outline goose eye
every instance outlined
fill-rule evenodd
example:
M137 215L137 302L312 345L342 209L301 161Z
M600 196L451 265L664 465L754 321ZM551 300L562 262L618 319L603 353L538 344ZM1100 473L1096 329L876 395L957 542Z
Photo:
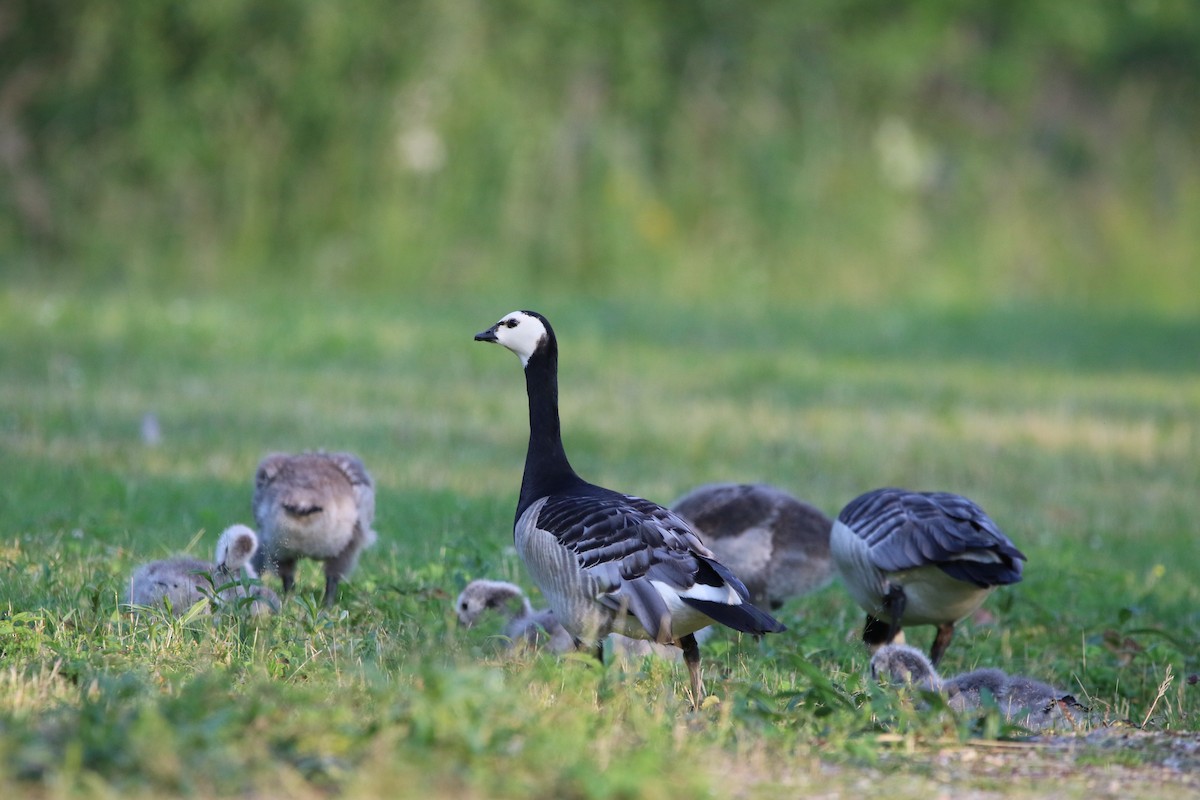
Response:
M505 326L508 328L515 328L518 324L518 319L509 319L504 321Z

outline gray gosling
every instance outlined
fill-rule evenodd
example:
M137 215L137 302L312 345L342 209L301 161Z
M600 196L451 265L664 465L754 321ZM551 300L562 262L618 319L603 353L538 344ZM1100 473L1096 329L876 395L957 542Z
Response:
M991 697L1007 721L1030 730L1038 730L1075 724L1075 714L1089 711L1072 696L1043 682L1024 676L1009 675L997 669L982 668L945 680L944 687L950 707L960 711L983 708L987 695Z
M265 457L257 467L252 505L262 539L262 549L255 558L255 569L278 572L285 596L293 590L297 562L301 557L323 561L326 579L323 603L328 608L335 602L339 583L354 570L361 552L376 541L376 533L372 528L375 512L375 489L373 480L359 459L348 453L306 453L297 455L277 454Z
M257 580L257 573L250 561L258 547L258 540L253 530L243 525L235 525L226 529L218 539L214 562L183 556L146 563L136 568L131 577L127 603L134 607L167 606L176 617L181 615L198 602L214 597L219 608L235 608L243 598L249 598L250 613L258 615L279 609L279 598L272 590L260 584L248 585L245 579Z
M753 603L776 610L788 600L815 592L831 583L835 569L829 544L833 521L817 508L776 487L764 484L715 483L697 487L671 505L672 510L689 520L718 559L744 582Z
M940 677L929 659L915 648L902 644L890 644L879 647L870 659L869 669L872 679L891 686L937 691L943 694L949 707L958 712L972 712L985 708L989 697L1008 721L1030 730L1040 730L1074 723L1074 713L1088 711L1075 698L1044 683L1024 676L1014 676L993 668L981 668L946 679Z
M455 603L459 623L469 628L490 612L498 613L507 620L503 632L512 645L534 647L544 646L553 653L562 654L576 650L574 639L559 622L551 609L534 610L522 588L509 582L481 579L476 579L466 586ZM636 658L652 655L677 661L681 652L676 648L645 640L638 640L618 634L611 634L607 639L610 653L620 658Z
M543 644L552 652L561 654L575 650L573 638L559 623L549 609L535 612L523 590L518 586L509 582L481 579L469 583L456 600L456 609L459 622L466 627L472 627L485 615L491 612L498 613L506 619L504 635L515 646L537 646Z

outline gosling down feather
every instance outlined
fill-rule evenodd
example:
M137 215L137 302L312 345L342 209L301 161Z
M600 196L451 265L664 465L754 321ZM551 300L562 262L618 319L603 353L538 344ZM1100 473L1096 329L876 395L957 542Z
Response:
M529 408L530 436L514 524L516 550L559 621L582 646L588 646L602 659L601 641L611 632L681 647L689 672L694 703L703 699L699 646L693 633L715 621L743 632L758 634L783 631L785 626L752 604L744 584L714 557L688 521L656 503L591 484L579 477L569 463L561 439L557 384L558 346L551 324L537 312L516 310L474 337L478 341L501 344L519 357L524 368Z
M787 600L814 592L829 584L835 574L830 549L830 534L833 521L817 508L776 487L763 484L716 483L697 487L670 505L673 511L688 520L720 561L728 567L745 583L754 604L777 610Z
M980 507L966 498L946 492L929 493L887 488L867 492L849 503L840 513L832 528L831 547L835 562L850 594L867 614L863 638L871 648L892 642L904 625L932 624L938 628L929 656L934 665L938 664L953 636L954 624L975 611L994 588L1019 582L1025 557Z
M328 608L335 601L339 583L353 571L362 550L376 542L376 534L372 527L375 511L375 490L373 481L360 459L348 453L305 453L297 455L275 454L264 458L257 467L252 505L262 539L262 548L255 560L255 569L275 571L280 575L285 595L293 589L298 558L312 558L323 562L326 580L323 602Z

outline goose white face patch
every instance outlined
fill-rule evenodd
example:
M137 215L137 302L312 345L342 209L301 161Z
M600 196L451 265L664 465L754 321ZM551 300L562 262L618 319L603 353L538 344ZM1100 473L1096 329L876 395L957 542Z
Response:
M502 318L497 324L495 330L496 341L519 356L524 366L546 337L547 333L545 326L539 319L519 311L515 311Z

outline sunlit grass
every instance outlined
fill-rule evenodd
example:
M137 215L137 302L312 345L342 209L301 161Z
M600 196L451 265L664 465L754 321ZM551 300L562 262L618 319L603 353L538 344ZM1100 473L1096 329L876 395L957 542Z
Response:
M514 356L472 343L471 335L524 301L326 298L320 302L268 297L168 299L104 292L88 298L9 287L0 296L0 503L0 753L8 792L142 795L287 792L298 797L384 793L437 797L717 797L863 789L863 775L890 775L898 797L919 796L935 783L923 761L898 759L877 733L898 730L917 754L934 742L978 737L967 722L907 714L862 678L867 659L857 639L861 615L837 584L783 608L790 633L756 642L721 633L706 649L706 674L717 705L690 712L681 667L663 662L599 667L585 658L506 655L491 629L458 629L449 603L469 578L488 576L530 585L511 548L511 520L527 435L524 385ZM1200 330L1186 321L1095 317L1033 307L977 312L902 309L864 316L826 308L797 318L779 309L542 300L562 345L561 416L575 467L591 479L665 502L708 480L768 480L834 512L858 492L884 483L956 490L977 498L1030 557L1025 582L992 596L986 618L964 622L944 666L950 672L986 665L1034 675L1075 692L1108 719L1143 719L1153 705L1155 730L1196 730L1200 702L1185 678L1200 669L1192 644L1200 634L1200 591L1194 579L1199 381L1193 365ZM225 525L250 519L251 476L264 453L309 447L359 452L379 483L379 539L329 615L316 606L321 580L314 564L301 566L298 597L270 621L123 615L117 608L133 565L188 547L206 554ZM144 415L157 417L162 441L142 440ZM917 629L909 637L923 647L932 633ZM1015 797L1037 792L1030 782L1011 789ZM1176 682L1158 697L1168 665Z

